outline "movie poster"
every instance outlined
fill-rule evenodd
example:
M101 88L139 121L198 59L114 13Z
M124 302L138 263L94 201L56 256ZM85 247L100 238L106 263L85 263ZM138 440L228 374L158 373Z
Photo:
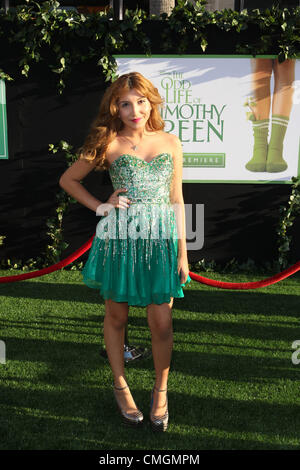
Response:
M171 56L155 55L150 57L144 56L115 56L118 66L118 75L134 71L138 71L155 84L164 100L162 115L165 122L165 131L176 134L182 142L184 158L183 182L276 183L291 183L291 177L300 175L300 66L299 59L287 60L280 64L276 56L184 56Z

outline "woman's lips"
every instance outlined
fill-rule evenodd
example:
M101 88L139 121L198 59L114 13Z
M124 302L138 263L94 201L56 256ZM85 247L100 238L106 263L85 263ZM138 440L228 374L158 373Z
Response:
M136 118L138 119L133 119L132 122L138 122L142 119L140 118Z

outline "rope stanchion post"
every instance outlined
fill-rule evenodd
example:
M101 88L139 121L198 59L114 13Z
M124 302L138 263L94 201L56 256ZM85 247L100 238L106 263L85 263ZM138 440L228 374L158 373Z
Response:
M138 359L142 359L147 358L151 356L151 352L149 349L135 346L129 345L128 336L128 324L127 324L125 329L124 350L124 358L125 362L130 362Z
M138 347L130 345L129 346L128 335L128 325L127 323L125 328L124 349L124 359L125 363L131 362L140 359L145 359L150 357L151 355L151 351L147 348ZM107 353L105 349L102 349L100 352L101 356L107 359Z

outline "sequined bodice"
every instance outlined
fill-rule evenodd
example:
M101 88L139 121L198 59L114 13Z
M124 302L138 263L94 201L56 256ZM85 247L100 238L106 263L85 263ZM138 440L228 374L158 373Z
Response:
M132 203L170 203L170 191L173 174L173 159L171 154L167 153L162 153L153 158L149 163L133 155L124 154L115 159L111 165L109 171L114 189L127 188L128 191L119 193L119 195L124 195L130 199Z

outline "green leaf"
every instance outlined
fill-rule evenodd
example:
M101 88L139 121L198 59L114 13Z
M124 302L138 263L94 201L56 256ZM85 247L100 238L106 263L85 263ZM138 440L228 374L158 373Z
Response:
M201 47L204 52L205 52L206 48L208 44L207 40L203 38L201 42Z

